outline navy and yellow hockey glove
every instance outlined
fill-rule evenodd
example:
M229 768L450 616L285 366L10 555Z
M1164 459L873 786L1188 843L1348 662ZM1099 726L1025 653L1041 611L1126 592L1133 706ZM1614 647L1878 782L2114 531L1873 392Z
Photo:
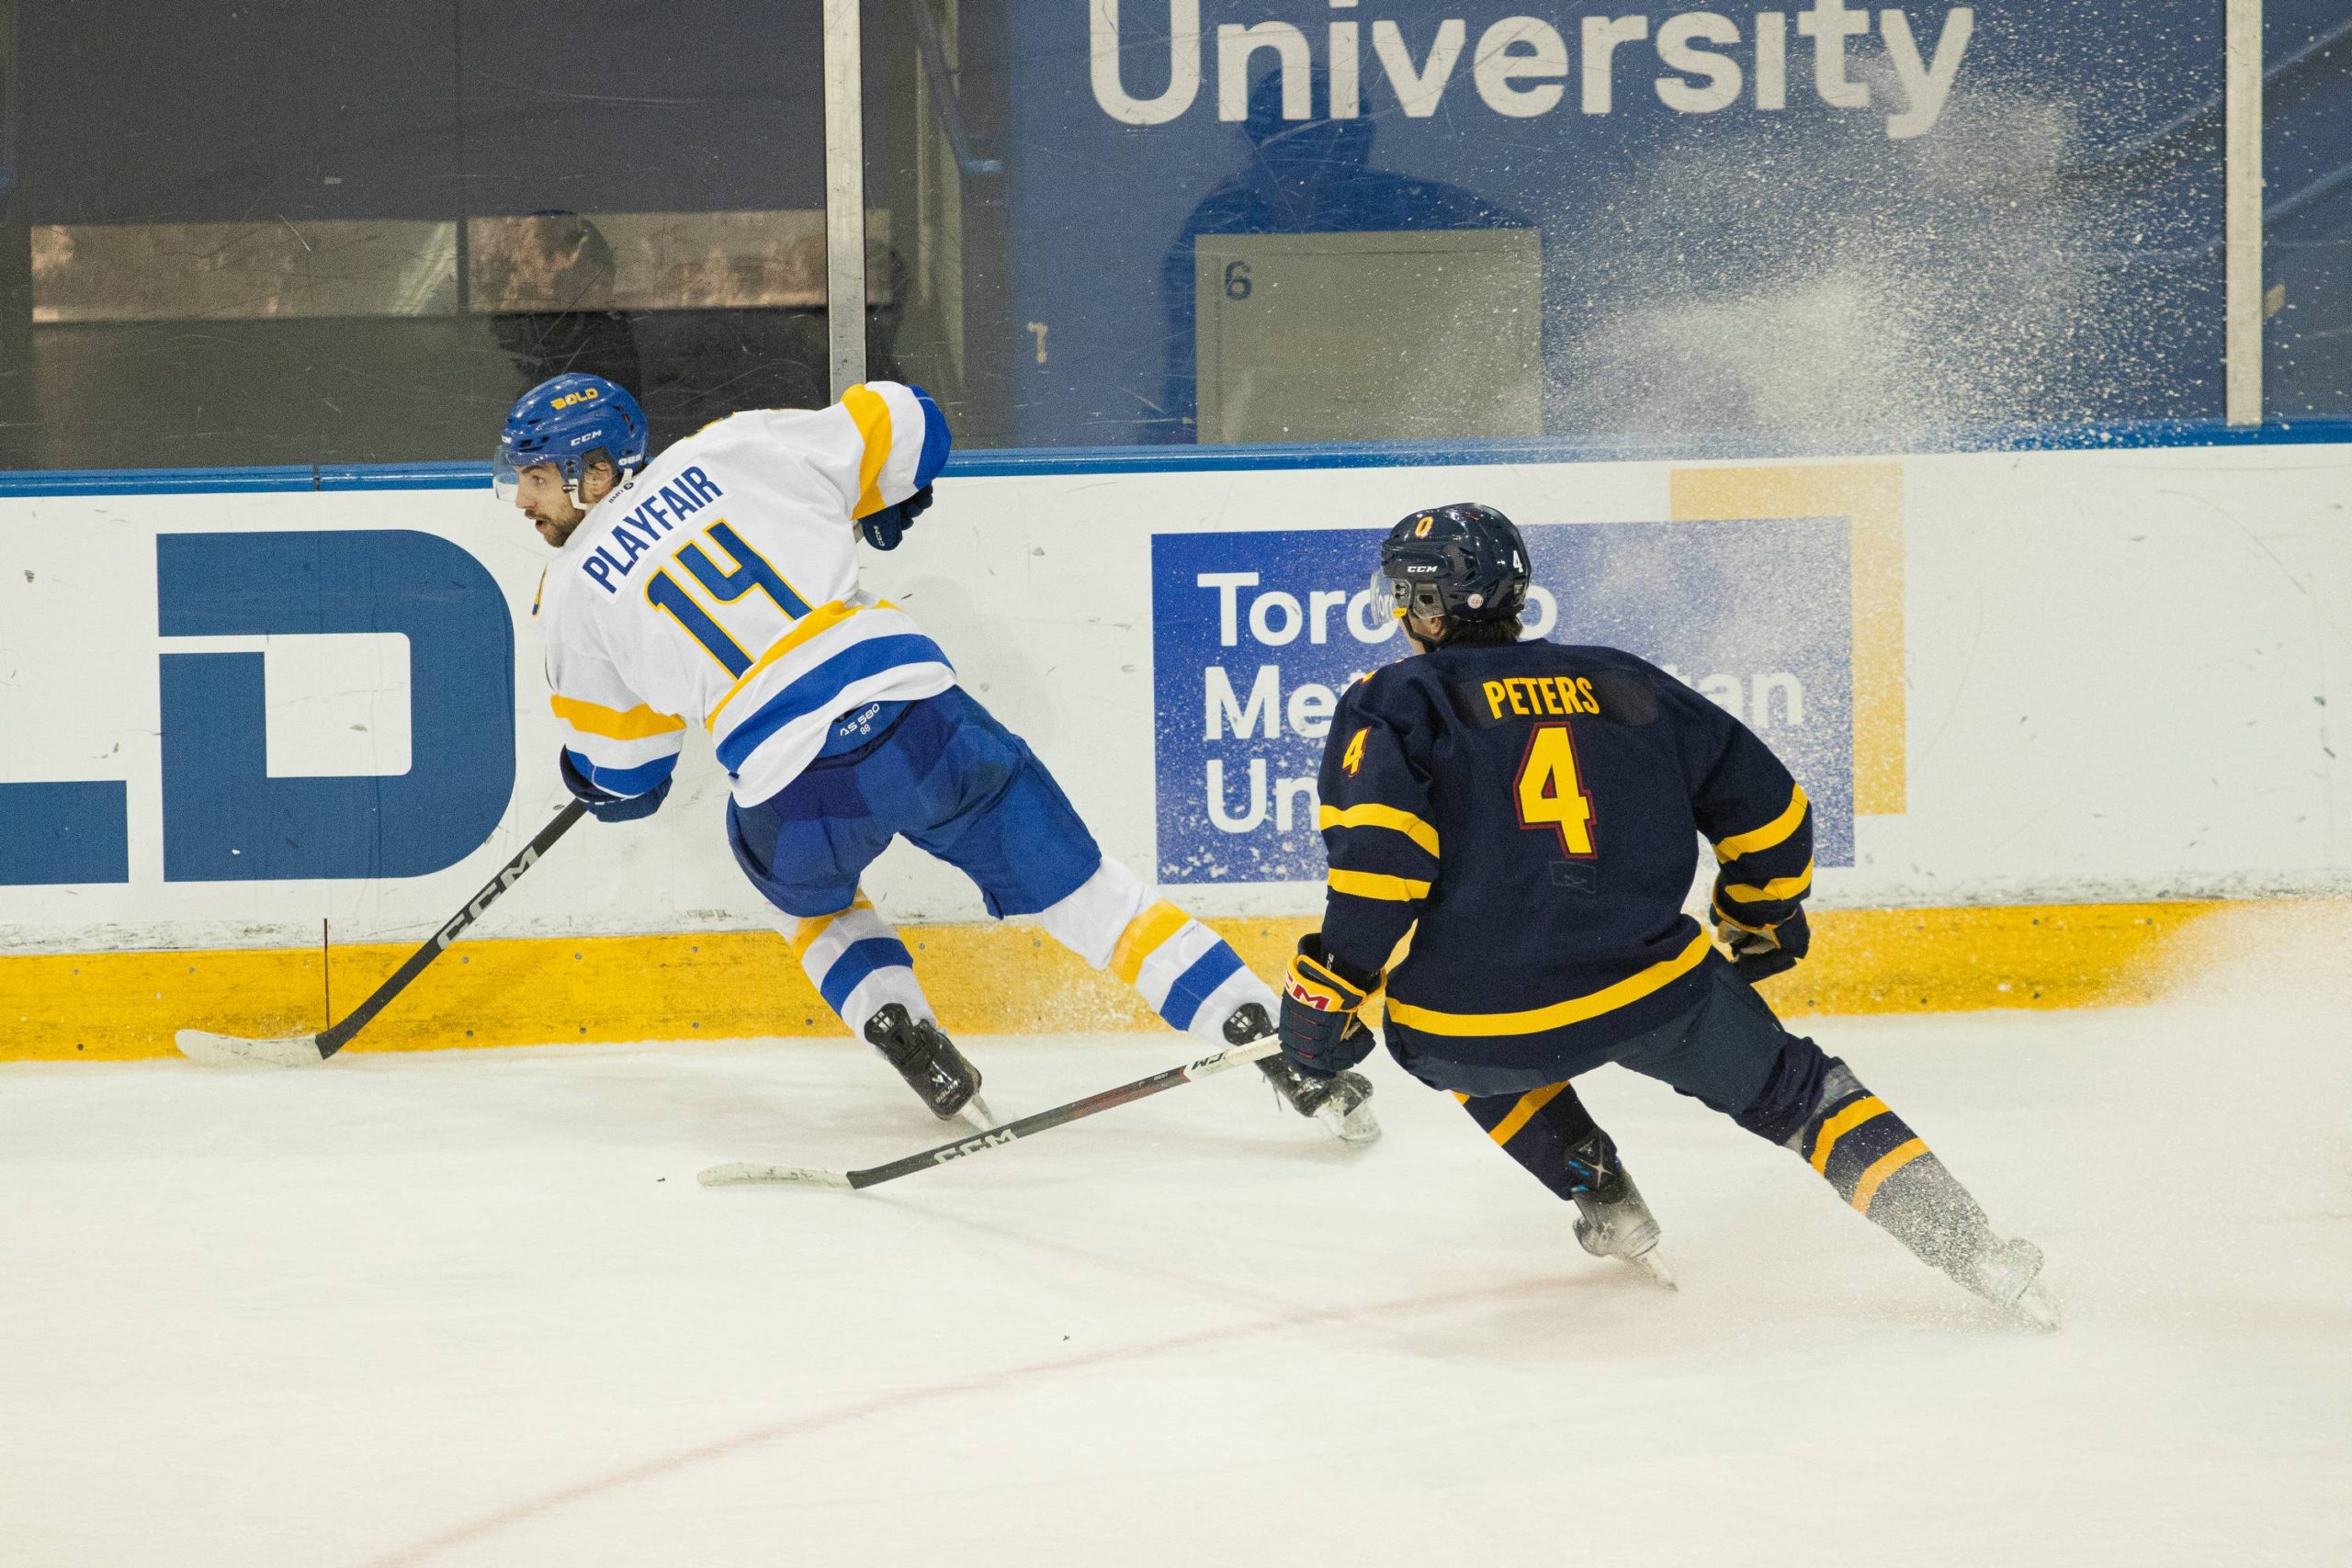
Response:
M1735 920L1718 909L1714 911L1717 936L1731 953L1733 966L1741 978L1752 984L1791 969L1809 950L1809 929L1804 910L1799 908L1784 919L1771 926L1747 926Z
M860 525L866 542L877 550L894 550L921 513L929 507L933 498L932 486L926 485L895 506L884 507L862 519Z
M574 762L568 748L560 752L560 771L567 789L586 806L590 813L605 823L635 820L652 815L658 809L670 790L672 780L667 776L645 794L626 796L605 790L592 782Z
M1350 979L1337 962L1327 957L1320 934L1312 932L1300 940L1298 952L1288 971L1281 1008L1280 1033L1283 1055L1297 1071L1314 1077L1330 1077L1365 1059L1375 1041L1359 1015L1371 987Z

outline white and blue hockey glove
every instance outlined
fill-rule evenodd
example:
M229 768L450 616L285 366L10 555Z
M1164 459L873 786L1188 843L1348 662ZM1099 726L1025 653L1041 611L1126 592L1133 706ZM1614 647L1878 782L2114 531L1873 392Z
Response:
M1338 963L1327 956L1319 932L1303 937L1285 980L1279 1028L1283 1056L1302 1074L1326 1079L1362 1062L1372 1051L1375 1039L1359 1016L1371 987L1350 979Z
M894 550L901 541L904 533L933 500L932 487L926 485L895 506L882 508L859 521L865 541L877 550Z
M581 773L568 749L560 751L560 771L566 788L601 821L609 823L633 820L648 817L657 811L669 792L672 779L665 776L651 789L640 795L624 796L601 788Z

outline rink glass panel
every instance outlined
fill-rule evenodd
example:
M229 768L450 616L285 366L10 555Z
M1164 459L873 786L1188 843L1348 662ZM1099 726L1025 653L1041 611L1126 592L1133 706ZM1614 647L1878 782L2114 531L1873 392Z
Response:
M1664 453L1931 446L2017 429L2221 414L2221 0L2012 0L1826 10L1819 0L1696 9L1560 4L1530 19L1414 1L1351 7L1294 0L865 0L868 369L930 386L970 448L1216 445L1201 420L1200 251L1282 239L1329 262L1307 289L1225 287L1216 308L1288 368L1249 436L1476 441L1521 434L1463 385L1525 384L1542 439ZM638 384L661 443L733 408L826 399L819 9L702 0L650 27L634 7L404 0L369 10L130 0L103 11L0 0L0 33L14 54L0 193L0 463L31 468L471 459L511 396L554 369L594 368ZM2346 230L2352 221L2352 57L2327 0L2269 3L2269 395L2274 416L2352 412ZM1427 267L1352 268L1332 239L1412 232L1535 246L1535 302L1444 264L1445 241L1425 238ZM1816 33L1844 26L1844 75L1818 69Z
M5 197L7 375L0 376L0 464L15 468L93 468L480 459L517 393L561 370L594 370L632 385L647 406L657 446L736 408L826 400L820 87L816 9L702 3L666 10L657 26L630 6L402 0L363 10L279 4L132 0L100 9L0 1L0 28L17 56L6 112L16 182Z
M2339 0L2267 0L2265 11L2266 414L2275 420L2352 414L2352 17Z
M2221 0L2011 0L1849 9L1833 0L1713 7L1554 5L1534 17L1408 0L1361 8L1305 0L867 1L866 71L903 80L896 109L868 110L869 197L890 209L912 297L898 347L902 369L952 393L967 443L1038 447L1217 444L1232 421L1204 418L1203 370L1260 372L1247 440L1508 436L1464 378L1525 379L1544 439L1679 451L1934 444L2024 426L2222 414L2222 134ZM1250 239L1424 233L1424 267L1356 265L1327 245L1322 271L1286 289L1261 287L1246 259L1208 293L1197 258ZM1442 235L1514 237L1538 254L1533 322L1516 293L1446 259ZM1815 31L1845 26L1844 66L1816 70ZM1236 366L1236 331L1274 355L1262 367ZM1498 345L1525 338L1519 362L1496 368Z

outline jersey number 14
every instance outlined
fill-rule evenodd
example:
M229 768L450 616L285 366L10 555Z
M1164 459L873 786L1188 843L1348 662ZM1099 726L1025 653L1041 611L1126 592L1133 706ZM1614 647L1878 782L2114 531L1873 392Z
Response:
M1595 855L1592 802L1580 779L1569 725L1562 723L1536 726L1513 784L1518 821L1523 829L1556 828L1565 854L1572 858L1590 858Z

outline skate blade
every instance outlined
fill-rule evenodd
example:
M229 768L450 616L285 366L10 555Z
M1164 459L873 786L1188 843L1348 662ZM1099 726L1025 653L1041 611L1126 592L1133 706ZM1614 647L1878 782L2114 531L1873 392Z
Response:
M993 1131L999 1123L984 1099L976 1092L958 1113L979 1132Z
M697 1182L706 1187L758 1184L773 1184L810 1186L846 1190L853 1186L844 1173L755 1162L730 1162L707 1167L697 1173Z
M2039 1332L2055 1332L2061 1325L2061 1316L2055 1303L2038 1276L2005 1310L2014 1320Z
M1316 1112L1316 1117L1341 1142L1353 1145L1364 1145L1378 1141L1382 1134L1382 1130L1368 1100L1342 1115L1336 1107L1328 1104Z
M175 1042L181 1053L189 1059L207 1066L236 1067L267 1066L285 1067L318 1065L323 1058L314 1037L309 1035L253 1039L183 1029L175 1033Z
M1660 1258L1654 1247L1650 1251L1634 1258L1624 1259L1628 1266L1645 1276L1657 1285L1668 1292L1679 1292L1678 1283Z

